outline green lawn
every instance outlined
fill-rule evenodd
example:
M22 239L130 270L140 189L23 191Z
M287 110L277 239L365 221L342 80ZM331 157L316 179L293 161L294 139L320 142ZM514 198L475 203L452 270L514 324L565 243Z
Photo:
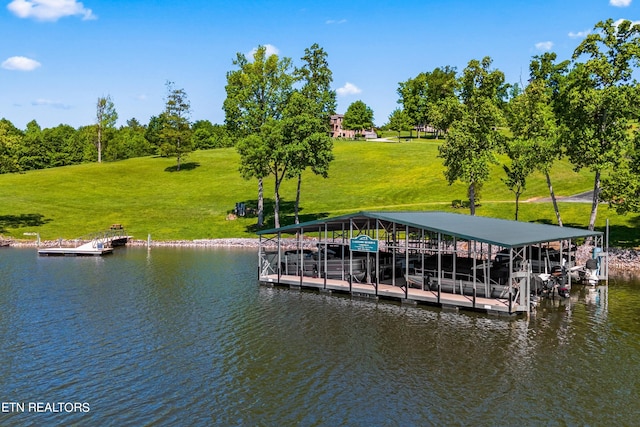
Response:
M138 239L171 240L254 236L256 218L226 219L237 201L255 205L258 181L244 181L238 173L239 157L233 148L192 152L181 171L175 172L175 159L148 157L110 163L81 165L17 174L0 175L0 235L21 239L24 232L39 232L42 239L73 238L104 229L114 223L123 224L129 233ZM301 215L303 221L364 210L444 210L468 213L467 209L454 210L451 206L453 199L466 199L466 186L459 183L449 186L444 178L441 159L437 158L438 141L423 139L403 143L336 141L329 179L323 179L308 172L303 177ZM484 185L477 214L512 219L514 212L514 196L500 180L504 173L499 165L495 165L491 180ZM639 215L619 216L602 205L597 226L603 227L609 217L613 239L625 245L640 246ZM589 190L592 185L592 175L587 172L575 173L567 163L558 162L553 175L554 188L559 197ZM520 209L520 220L556 223L551 203L522 202ZM561 203L561 211L565 224L587 227L590 204ZM293 179L282 185L282 224L292 223L296 183ZM544 178L537 174L530 178L523 200L549 196ZM272 226L273 179L265 180L267 225Z

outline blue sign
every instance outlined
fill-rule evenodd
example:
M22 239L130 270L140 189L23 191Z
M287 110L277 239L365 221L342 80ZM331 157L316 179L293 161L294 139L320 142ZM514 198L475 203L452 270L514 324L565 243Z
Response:
M350 250L353 252L378 252L379 241L370 237L366 235L362 235L355 238L350 239Z

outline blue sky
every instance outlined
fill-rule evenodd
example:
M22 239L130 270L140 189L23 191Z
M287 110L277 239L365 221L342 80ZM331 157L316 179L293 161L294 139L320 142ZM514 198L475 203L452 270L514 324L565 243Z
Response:
M557 53L560 59L568 59L574 49L599 20L640 19L639 6L632 0L469 0L353 1L335 2L296 0L246 1L188 0L4 0L0 13L0 114L22 129L34 118L44 129L62 123L77 127L94 123L97 97L110 95L119 115L119 125L133 117L144 123L163 110L167 79L186 91L192 105L192 120L207 119L214 123L223 123L226 75L237 52L248 54L259 45L267 45L281 56L290 57L298 65L305 49L316 42L326 50L338 96L338 112L344 112L353 101L362 100L373 109L376 124L383 125L397 105L397 84L425 71L448 65L462 71L470 60L490 56L494 67L503 71L508 82L526 81L531 57L549 50Z

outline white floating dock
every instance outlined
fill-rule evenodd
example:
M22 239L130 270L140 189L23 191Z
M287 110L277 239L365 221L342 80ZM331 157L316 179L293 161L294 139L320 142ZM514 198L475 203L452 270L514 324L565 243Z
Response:
M99 237L94 238L88 242L76 247L47 247L38 249L38 254L45 256L100 256L113 253L113 248L117 246L124 246L129 241L130 237L119 233L115 233L111 234L104 234Z
M38 254L48 256L100 256L113 253L113 248L98 245L96 246L94 242L90 242L77 247L55 247L38 249Z

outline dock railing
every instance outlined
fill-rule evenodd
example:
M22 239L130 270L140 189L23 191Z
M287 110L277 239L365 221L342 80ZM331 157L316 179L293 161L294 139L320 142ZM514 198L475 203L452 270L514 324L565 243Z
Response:
M92 248L105 248L112 247L114 241L126 239L129 237L123 228L112 228L110 229L87 234L70 240L58 239L54 245L45 245L44 247L50 246L51 247L78 247L85 244L90 243Z

